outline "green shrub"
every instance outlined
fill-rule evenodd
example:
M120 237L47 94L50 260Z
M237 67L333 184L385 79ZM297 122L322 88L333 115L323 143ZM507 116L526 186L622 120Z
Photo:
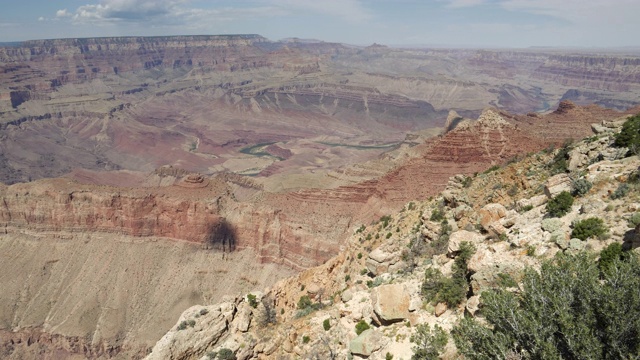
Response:
M625 183L621 183L618 187L610 196L610 198L614 200L619 199L626 196L629 193L630 189L629 185Z
M297 318L301 318L306 316L317 310L316 307L312 306L309 306L309 307L302 309L298 310L295 315L294 317Z
M439 355L444 349L448 341L448 335L440 326L435 325L433 330L431 330L429 324L419 324L416 328L416 332L411 336L410 341L416 345L412 349L414 353L411 359L414 360L435 360L439 359Z
M640 147L640 114L633 116L628 118L626 122L624 123L620 133L616 134L615 137L614 146L619 147L627 147L633 152L637 153L637 152Z
M572 195L575 196L582 196L588 193L589 191L592 187L592 183L586 179L582 178L581 179L575 180L572 184Z
M358 253L357 255L357 259L361 259L363 256L363 254L362 253Z
M302 339L303 344L306 344L310 342L310 337L306 335L304 335Z
M386 239L389 239L392 235L392 233L390 232L386 234Z
M594 217L592 218L585 219L576 223L573 230L571 234L571 238L577 238L583 240L592 237L600 237L606 234L608 231L607 227L604 224L603 220L599 218Z
M350 274L346 274L348 275L345 275L344 281L347 282L351 280L351 278Z
M472 177L466 176L463 181L462 184L464 188L468 188L472 185L473 179Z
M217 354L217 359L222 360L236 360L236 356L233 352L233 351L227 348L223 348L219 350Z
M571 140L566 140L562 148L560 148L551 161L546 165L552 175L563 173L567 171L568 167L567 159L568 159L571 148Z
M300 297L297 304L298 310L295 315L296 318L300 318L305 316L323 307L321 303L313 303L310 298L306 295Z
M640 213L636 212L638 213L635 213L630 217L628 222L629 226L629 227L633 228L637 227L638 224L640 224Z
M500 169L500 165L494 165L492 166L483 172L483 174L487 174Z
M362 233L366 228L366 227L363 223L356 231L356 233Z
M534 208L533 205L529 204L527 205L526 205L521 208L521 212L523 213L531 210Z
M393 355L389 352L387 352L385 356L385 360L393 360Z
M436 296L439 290L440 283L442 280L442 274L439 269L427 268L425 271L425 275L421 287L421 293L424 298L428 301L432 301Z
M384 279L381 277L377 277L373 280L370 280L366 283L369 288L373 288L381 285L384 283Z
M444 212L442 209L438 208L437 208L433 210L430 217L430 221L434 221L436 222L443 221L445 217L444 216Z
M614 257L608 267L602 272L592 258L583 253L575 256L562 255L542 264L540 270L526 269L523 278L523 289L518 294L499 289L486 291L482 295L484 321L465 317L453 329L451 333L459 353L469 360L484 359L635 359L640 351L640 298L637 291L640 287L640 262L632 253L625 261Z
M431 268L425 269L425 276L421 288L421 293L426 300L435 303L443 302L452 307L456 306L464 300L468 291L467 274L467 268L468 262L475 251L474 246L467 242L462 242L459 250L452 267L452 276L448 278L443 277L439 270Z
M466 297L468 290L468 285L466 279L462 278L454 277L444 278L439 285L439 290L437 295L435 299L435 303L445 302L449 307L454 307L461 303Z
M517 287L518 285L517 283L510 274L506 273L498 273L497 284L499 286L504 288Z
M252 294L248 294L247 297L248 302L251 307L255 309L256 308L257 308L258 303L256 299L256 296Z
M312 302L308 295L304 295L300 297L298 302L297 304L297 308L301 310L304 309L311 307L313 303Z
M363 332L369 329L370 329L370 327L368 323L363 320L360 320L355 326L355 330L357 335L359 335Z
M546 206L547 213L552 217L561 217L567 214L571 209L574 200L570 193L566 191L563 191L549 201Z
M598 266L603 273L609 270L613 265L617 261L622 260L626 260L628 253L624 252L621 244L616 242L611 244L604 249L600 253L600 257L598 262Z
M327 331L331 329L330 319L328 318L323 321L323 327L325 331Z

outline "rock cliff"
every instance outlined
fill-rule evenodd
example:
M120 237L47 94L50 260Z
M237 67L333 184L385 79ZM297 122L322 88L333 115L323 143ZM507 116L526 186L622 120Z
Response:
M457 175L450 179L445 190L432 200L407 203L402 210L369 225L363 225L349 237L340 253L322 265L281 281L271 288L232 298L218 304L191 307L182 314L175 325L155 346L147 358L206 359L217 353L233 353L239 359L348 358L354 356L371 359L410 358L421 344L411 339L424 324L436 325L448 332L463 318L484 319L487 304L482 292L491 289L520 293L528 289L521 282L524 268L538 269L543 261L561 253L576 254L586 250L595 254L610 244L621 244L628 250L637 248L640 228L637 224L639 211L638 172L640 161L636 156L619 156L621 149L612 148L613 134L621 123L602 122L597 125L610 129L570 145L569 160L586 157L590 160L580 164L569 173L553 174L550 170L563 150L536 152L518 161L472 177ZM448 305L430 294L434 273L449 278L456 273L463 241L474 246L462 270L468 275L464 282L466 287L459 304ZM578 177L594 186L580 191L566 215L554 219L547 215L546 205L565 184L567 178L575 184ZM608 231L604 234L580 239L573 236L580 222L595 217L601 220ZM442 359L454 359L460 357L449 334L448 344L439 352ZM504 125L496 112L486 114L477 126ZM611 195L621 186L630 189L621 197Z

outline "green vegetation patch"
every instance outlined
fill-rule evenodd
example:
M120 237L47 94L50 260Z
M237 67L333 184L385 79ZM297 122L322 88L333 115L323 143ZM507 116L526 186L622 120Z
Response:
M546 206L547 213L552 217L561 217L567 214L571 209L574 200L570 193L566 191L563 191L549 201Z
M562 255L543 263L540 270L525 269L521 292L515 293L500 289L487 291L482 294L484 323L472 318L462 319L454 328L451 333L459 352L467 359L623 359L636 358L640 351L640 299L638 292L640 285L640 261L631 253L623 259L617 256L607 256L607 266L600 266L588 255L583 253L574 256Z
M599 238L603 236L608 233L608 228L604 225L604 221L602 219L595 217L590 218L579 221L575 224L574 228L571 234L571 238L579 238L577 239L585 240L591 237L595 237Z

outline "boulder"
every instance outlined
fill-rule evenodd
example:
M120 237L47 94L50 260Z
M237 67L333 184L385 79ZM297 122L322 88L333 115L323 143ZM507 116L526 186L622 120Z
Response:
M532 206L534 208L545 204L548 200L547 196L545 195L540 195L527 199L522 199L516 202L516 208L518 211L522 211L522 209L528 206Z
M611 132L613 132L613 130L614 129L603 126L600 124L591 124L591 128L594 133L599 134Z
M545 195L549 198L553 198L554 197L563 191L571 192L572 187L571 184L572 184L571 180L567 174L560 174L550 177L546 182L544 188Z
M353 292L350 290L348 289L343 292L342 292L341 296L341 300L346 303L347 302L349 302L353 297Z
M236 310L235 303L228 303L224 303L205 307L199 306L195 306L188 309L183 313L179 319L177 324L164 335L154 346L152 350L145 359L149 360L174 358L176 354L192 354L195 349L206 348L211 344L215 344L226 334L228 334L229 324L233 319ZM182 323L190 320L195 322L194 326L187 326L181 330L179 328ZM207 313L196 318L196 314L200 314L203 308L207 310Z
M371 292L371 298L374 312L381 320L389 322L400 321L406 319L408 315L410 303L410 295L403 285L399 284L388 284L376 287Z
M506 216L507 212L506 208L502 205L497 203L486 204L481 210L479 210L478 214L480 218L480 223L486 231L488 229L488 225L499 221Z
M486 229L490 235L495 236L500 236L505 234L508 232L507 228L503 226L500 222L495 222L490 224L486 227Z
M588 165L589 161L589 157L587 155L580 152L579 149L576 149L569 154L570 158L568 164L568 169L572 171L574 171L586 165Z
M448 253L451 254L459 251L460 244L464 241L469 242L473 244L478 244L484 240L484 236L475 232L464 230L460 230L451 234L449 240L448 249Z
M581 206L579 210L581 214L591 214L599 212L605 208L607 204L603 201L598 199L589 199L591 200Z
M474 295L467 300L465 308L466 308L467 312L473 316L476 314L479 309L480 301L480 296L478 295Z
M427 220L423 222L423 226L422 227L421 232L425 237L426 239L430 241L434 241L438 239L441 229L441 224L439 223Z
M375 276L389 271L390 266L392 266L400 261L400 254L396 252L392 253L387 252L379 247L372 251L369 255L365 263L368 270ZM402 267L397 265L394 269L396 270Z
M458 221L465 217L466 217L473 213L473 209L469 206L465 204L462 204L454 209L453 214L455 220Z
M445 313L447 309L447 307L446 303L441 303L443 302L436 304L434 311L435 316L438 317Z
M315 298L315 296L320 292L321 286L314 282L308 285L307 285L306 289L308 294L311 298Z
M368 357L374 352L378 350L384 346L388 343L389 339L382 334L376 330L372 329L368 329L363 332L349 343L349 351L354 355L358 355Z
M234 324L237 331L244 332L248 331L251 323L252 315L252 308L246 303L242 303L238 308L238 312L235 319Z

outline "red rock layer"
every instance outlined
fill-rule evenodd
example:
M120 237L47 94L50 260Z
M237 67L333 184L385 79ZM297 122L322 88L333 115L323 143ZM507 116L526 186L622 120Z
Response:
M542 149L550 144L559 144L570 135L576 138L590 134L590 123L618 118L623 114L594 107L579 107L564 102L557 112L544 116L513 116L495 111L486 112L475 123L463 123L445 135L418 146L414 150L422 155L407 160L380 178L334 189L310 189L287 193L266 193L261 188L232 175L197 182L198 186L187 187L179 186L133 189L82 185L63 179L43 180L31 183L0 187L0 221L7 232L22 228L40 231L96 231L125 233L136 236L159 236L226 247L254 248L264 261L284 263L297 268L306 268L323 262L336 254L348 231L397 209L409 201L428 197L443 189L450 176L460 173L470 174L504 162L518 155ZM239 187L256 195L245 201L237 200L232 192ZM183 183L192 183L200 178L193 175Z

